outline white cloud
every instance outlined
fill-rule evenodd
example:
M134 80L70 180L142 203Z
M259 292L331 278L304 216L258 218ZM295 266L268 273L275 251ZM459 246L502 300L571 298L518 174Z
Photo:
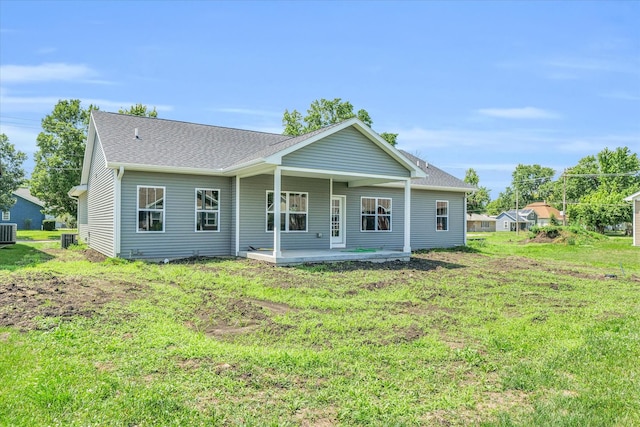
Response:
M559 115L550 111L532 107L525 107L521 108L489 108L476 110L476 112L482 115L491 117L513 119L552 119L559 118Z
M73 81L89 79L97 75L97 72L83 64L49 63L33 66L13 65L4 65L0 66L0 80L4 83L27 83L56 81Z
M71 99L74 97L62 96L24 97L7 95L7 90L0 88L0 101L3 113L45 113L52 111L53 107L62 99ZM114 101L102 99L84 98L80 98L83 106L87 107L91 104L99 106L102 109L108 111L116 111L122 108L126 108L141 102L126 101ZM168 105L158 105L142 102L144 104L151 108L155 107L157 111L172 111L174 106Z
M15 146L17 150L22 151L30 155L36 151L36 139L41 130L39 127L39 123L33 126L26 127L0 123L0 132L8 136L9 142Z

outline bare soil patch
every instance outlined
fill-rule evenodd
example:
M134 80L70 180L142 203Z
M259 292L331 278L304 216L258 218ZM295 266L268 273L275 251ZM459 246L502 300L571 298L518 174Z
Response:
M21 275L11 275L5 283L0 283L0 326L13 326L25 331L42 327L39 318L53 318L68 319L76 316L91 317L108 302L115 301L124 301L133 299L139 295L143 288L138 285L121 281L113 281L77 276L70 276L60 277L51 273L29 273Z

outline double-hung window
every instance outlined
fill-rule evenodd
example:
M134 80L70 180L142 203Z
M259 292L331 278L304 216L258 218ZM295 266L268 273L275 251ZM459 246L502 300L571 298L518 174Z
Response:
M10 211L2 211L2 221L9 221L10 219Z
M137 232L164 232L165 212L165 187L156 187L138 186L137 191L138 195L137 200L138 223Z
M436 201L436 227L437 231L448 231L448 207L449 201Z
M280 199L280 227L281 231L290 232L307 232L308 200L308 193L294 192L281 192ZM267 231L274 231L274 217L275 213L274 195L273 191L267 191L266 216L266 227Z
M220 191L216 189L202 189L196 188L195 199L196 231L219 231L219 212L220 214L219 201Z
M391 231L392 217L392 198L361 197L361 231Z

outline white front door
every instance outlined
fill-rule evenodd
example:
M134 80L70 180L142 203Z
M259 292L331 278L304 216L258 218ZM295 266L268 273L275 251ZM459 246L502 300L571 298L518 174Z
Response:
M345 227L345 204L346 196L332 196L331 203L331 248L344 248L346 244Z

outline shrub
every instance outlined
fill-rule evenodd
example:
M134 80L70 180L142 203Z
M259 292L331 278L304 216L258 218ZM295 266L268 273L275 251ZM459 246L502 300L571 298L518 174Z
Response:
M31 230L32 223L32 219L28 218L27 217L24 221L24 229L27 230Z
M45 231L54 231L55 229L55 220L43 220L42 225L42 229Z

